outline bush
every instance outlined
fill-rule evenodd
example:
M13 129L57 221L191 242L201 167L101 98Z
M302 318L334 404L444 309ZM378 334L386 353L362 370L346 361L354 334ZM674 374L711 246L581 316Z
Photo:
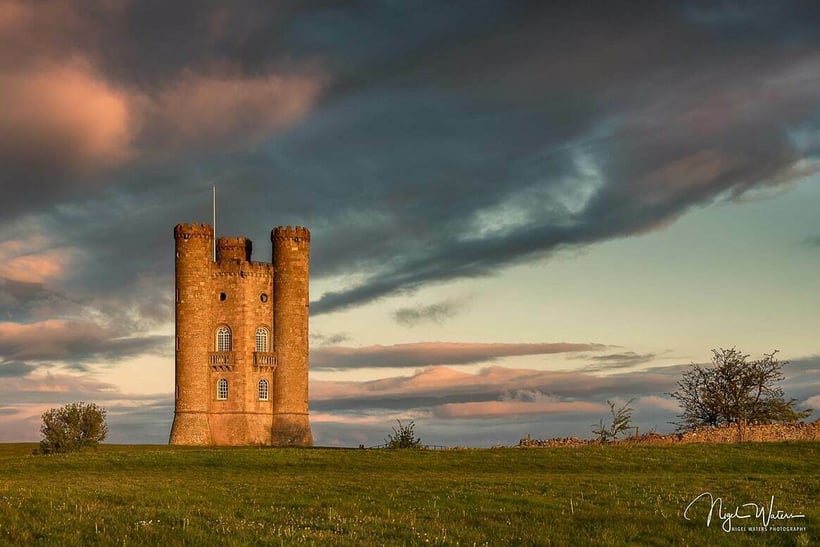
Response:
M403 425L401 421L397 420L399 428L393 427L393 433L388 435L384 442L387 449L408 448L413 448L415 449L422 448L421 439L415 436L415 424L411 420L408 425Z
M704 366L693 364L678 383L678 390L670 394L680 405L683 411L677 427L681 430L690 430L705 426L719 426L735 424L740 428L745 424L765 424L779 422L794 422L811 414L811 409L800 411L794 409L795 399L786 400L782 389L774 384L785 379L781 368L789 362L780 362L775 356L777 351L764 355L762 359L749 361L749 356L735 349L722 349L713 351L712 366Z
M70 452L80 450L86 447L96 447L98 443L106 438L108 431L105 421L106 411L93 403L71 403L59 408L52 408L42 415L43 422L40 429L43 438L39 445L39 453L46 454Z
M593 425L593 433L598 436L598 439L602 444L616 439L620 435L633 428L631 425L632 413L635 410L629 406L635 399L631 399L622 406L616 410L614 402L608 400L607 402L610 407L610 411L612 416L612 422L608 428L604 426L603 420L600 420L598 425Z

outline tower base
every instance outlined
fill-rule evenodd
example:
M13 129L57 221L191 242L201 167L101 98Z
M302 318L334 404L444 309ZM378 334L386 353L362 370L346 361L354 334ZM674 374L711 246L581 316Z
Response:
M170 435L169 444L174 445L208 445L212 444L212 440L210 436L210 429L209 416L207 412L198 412L176 411Z
M282 447L292 446L297 447L309 447L313 446L313 439L308 414L284 413L282 414L274 414L271 439L271 445Z

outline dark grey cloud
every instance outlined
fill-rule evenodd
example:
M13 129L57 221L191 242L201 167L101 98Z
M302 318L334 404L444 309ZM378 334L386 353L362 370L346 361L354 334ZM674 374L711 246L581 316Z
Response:
M350 340L349 334L342 332L328 333L310 332L310 342L312 345L325 346L333 346L338 345Z
M578 356L577 359L585 360L591 362L582 369L586 371L596 371L611 370L623 368L629 368L638 365L650 362L656 358L658 354L652 353L641 354L632 351L603 355Z
M171 341L169 336L153 335L118 337L116 332L91 322L54 320L47 320L39 322L23 324L7 323L0 323L0 358L7 360L18 360L41 361L55 360L76 363L75 367L83 369L82 361L103 359L111 361L117 361L127 357L147 353L161 353L170 351Z
M811 236L813 237L808 237L804 239L803 244L812 247L820 247L820 236Z
M377 367L415 367L433 365L447 365L479 363L511 356L556 354L560 353L601 350L607 347L601 344L583 343L465 343L443 342L421 342L417 343L398 344L387 346L379 345L360 347L328 346L312 349L310 356L310 365L312 369L343 369Z
M25 376L34 371L37 367L36 365L20 361L4 361L0 363L0 377L16 377Z
M441 323L463 311L467 305L467 300L463 299L448 299L428 305L422 305L415 307L406 307L395 310L392 315L394 320L398 323L404 326L411 327L424 323Z
M269 231L274 224L306 224L312 228L312 275L339 281L311 305L314 314L327 313L443 281L491 275L507 266L548 256L553 251L658 230L695 207L794 181L799 161L817 157L816 138L794 138L818 133L818 9L813 3L787 2L763 8L709 3L643 3L626 10L607 2L576 5L535 2L428 2L404 4L373 2L203 4L193 13L188 7L143 1L95 10L78 1L24 8L42 10L3 38L0 67L8 70L0 85L28 108L26 84L67 76L57 70L69 50L84 63L67 65L77 87L91 97L123 102L135 118L120 118L115 107L108 117L39 118L20 132L0 130L2 210L0 237L10 239L21 218L42 231L56 248L76 248L82 256L60 280L0 294L8 320L21 321L43 300L61 317L80 313L56 301L61 296L104 315L107 329L139 332L172 319L173 224L210 219L209 185L219 185L220 234L246 234L256 241L256 259L270 260ZM220 80L231 81L265 99L272 78L314 78L322 84L314 99L285 123L257 124L255 102L223 105L208 112L227 129L211 138L180 144L185 117L161 116L187 88L218 94ZM49 106L31 111L61 113L56 96L47 96ZM159 121L174 121L171 141ZM348 286L344 278L365 280Z
M130 404L109 404L105 407L108 413L106 420L109 427L109 435L106 442L132 444L138 439L141 444L167 444L174 415L174 403L172 397L168 396L156 397L150 400L134 401Z

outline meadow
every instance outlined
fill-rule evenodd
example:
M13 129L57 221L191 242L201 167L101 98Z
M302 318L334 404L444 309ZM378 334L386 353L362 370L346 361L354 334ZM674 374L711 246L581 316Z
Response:
M381 545L410 544L493 545L504 544L577 545L671 544L707 545L820 545L820 442L662 446L624 446L542 449L465 449L440 451L237 448L196 448L108 445L70 455L32 456L33 444L0 444L0 544L206 545L285 544ZM768 531L748 531L762 525L760 517L732 520L746 531L723 532L716 505L711 525L706 524L710 503L703 497L683 516L688 504L705 491L722 498L724 515L749 502L768 508L774 495L774 512L805 514L805 518L771 519ZM801 531L774 530L782 526L805 528ZM750 505L739 512L755 512Z

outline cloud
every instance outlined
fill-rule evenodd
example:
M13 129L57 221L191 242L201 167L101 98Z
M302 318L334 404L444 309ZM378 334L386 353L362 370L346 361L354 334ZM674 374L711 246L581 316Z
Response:
M809 237L805 238L803 242L805 246L816 247L820 247L820 236L812 236L814 237Z
M20 361L2 361L0 364L0 377L14 377L25 376L34 371L37 367L34 365Z
M393 312L393 319L402 326L413 327L426 322L441 323L446 319L453 317L464 309L467 303L464 299L448 299L425 306L420 306L413 308L407 307L399 309Z
M25 324L0 322L0 355L6 359L29 360L51 360L72 361L105 358L111 360L118 360L130 355L158 351L168 344L168 336L156 336L118 337L116 332L87 321L74 321L53 319Z
M643 412L652 409L658 409L676 413L680 413L680 408L679 404L676 400L666 397L662 397L655 395L648 395L637 398L633 405L637 412Z
M533 369L517 369L495 366L483 368L477 373L469 373L442 366L432 366L408 376L400 376L360 382L325 381L315 380L311 382L311 408L316 410L380 408L387 409L406 409L432 406L450 403L499 401L538 402L550 402L534 397L527 399L526 393L535 393L561 401L586 400L598 403L614 397L656 395L672 391L685 366L662 367L605 376L601 376L588 372L545 371Z
M76 258L77 250L69 248L54 248L53 242L40 235L28 235L23 238L15 239L10 239L0 242L0 277L8 281L23 283L38 283L64 276Z
M342 332L330 333L324 334L326 333L311 332L309 336L311 344L321 346L332 346L340 344L349 340L350 338L349 334Z
M80 401L94 402L111 412L107 420L110 429L109 442L167 442L170 423L173 418L173 405L168 395L125 393L112 384L100 381L85 375L39 371L24 377L6 378L0 384L0 400L5 401L0 413L0 442L38 441L42 413L49 409ZM123 412L123 408L129 408L128 412Z
M580 356L574 358L581 359L593 362L583 368L587 371L594 371L609 370L623 368L627 368L650 362L658 356L653 353L640 354L630 351L625 352L605 355Z
M148 139L152 141L152 146L236 146L260 140L302 118L312 107L323 85L323 78L315 75L298 75L264 74L256 77L237 74L199 74L185 70L178 79L169 83L154 97L150 98Z
M607 346L599 344L547 343L465 343L443 342L422 342L385 346L379 345L356 348L339 346L320 347L312 351L310 357L310 365L312 369L342 369L372 367L413 367L446 364L472 364L510 356L554 354L558 353L601 350Z
M607 406L595 403L572 401L553 401L535 402L513 401L487 401L485 402L450 403L434 407L433 412L436 417L444 419L480 419L505 417L506 418L530 414L588 414L606 412Z
M724 16L698 17L678 6L643 5L641 21L627 20L616 7L462 2L422 4L428 9L375 9L367 15L344 4L323 11L287 3L224 8L207 2L195 15L187 9L141 3L108 3L104 9L87 10L82 3L56 2L33 4L3 4L2 24L11 30L0 51L0 62L11 102L32 115L21 131L0 137L13 168L0 176L6 225L33 211L60 236L58 243L80 248L86 259L75 274L76 286L145 296L156 301L161 287L136 286L139 274L169 275L168 231L176 222L207 217L207 189L213 181L231 189L220 197L221 229L266 239L272 223L305 223L314 230L312 274L332 287L312 303L312 314L328 313L445 281L492 275L511 265L542 259L559 250L660 230L693 208L792 183L802 177L817 151L794 134L817 134L818 59L811 25L817 10L807 6L736 20L730 37L714 23ZM67 81L79 107L58 109L63 92L37 86L45 107L35 109L20 92L35 81ZM447 315L423 306L400 313L406 320ZM750 36L738 31L744 24L761 31ZM123 230L123 219L141 230Z
M41 177L50 173L42 168L65 170L71 173L83 173L91 169L111 167L122 164L133 156L132 140L136 129L128 94L105 79L83 58L74 58L63 63L0 74L0 93L4 98L4 107L0 113L0 158L17 176L24 170L34 169ZM41 191L57 190L48 186L42 181ZM4 177L5 186L13 182Z

